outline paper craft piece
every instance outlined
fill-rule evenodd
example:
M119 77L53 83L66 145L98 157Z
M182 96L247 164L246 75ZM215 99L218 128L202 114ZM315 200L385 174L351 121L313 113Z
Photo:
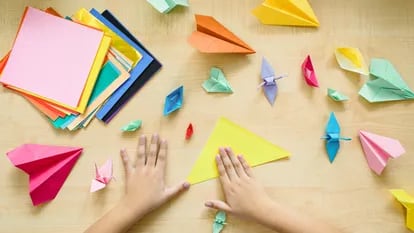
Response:
M256 52L253 49L240 39L211 16L199 15L196 14L195 16L197 27L197 31L194 31L188 39L189 43L203 53L228 53L251 54Z
M218 153L219 147L231 147L236 154L242 154L250 166L254 166L289 157L291 153L271 143L251 132L243 128L224 118L220 118L217 123L206 144L186 180L192 184L194 184L218 177L218 172L215 160L215 157Z
M294 26L304 26L317 27L319 26L319 22L307 0L265 0L262 4L255 8L252 12L259 20L263 24L277 25Z
M328 87L327 92L329 97L333 100L338 102L343 101L349 100L349 97L333 89L329 88Z
M188 140L192 137L194 131L193 129L193 125L190 123L187 128L186 130L186 134L185 139Z
M188 7L189 5L188 0L147 0L147 2L151 4L155 9L161 13L165 14L170 12L173 9L178 6Z
M49 14L37 9L27 7L21 23L21 26L16 38L7 63L2 73L1 82L11 88L26 92L46 100L83 113L86 106L81 100L88 99L98 74L91 68L96 62L100 68L110 44L110 40L104 40L103 33L97 30L92 29Z
M364 75L368 75L368 69L365 62L363 57L359 49L357 48L337 48L335 51L335 56L337 61L339 65L342 69L346 70Z
M226 213L223 211L218 211L215 217L215 219L213 223L213 233L220 233L223 229L226 223Z
M310 86L315 87L319 87L318 81L314 69L311 59L310 55L308 55L302 64L302 69L303 75L307 84Z
M388 60L375 58L371 60L370 70L370 74L372 75L371 79L365 83L359 92L360 95L370 102L378 102L393 101L410 99L414 99L414 92L410 89L401 76L391 63Z
M277 80L287 76L288 75L275 76L275 73L272 67L264 57L262 60L261 73L261 77L263 81L259 86L263 87L263 91L269 103L273 106L275 100L277 95L278 89L278 87L276 81Z
M414 231L414 197L408 194L405 190L401 189L392 189L390 191L397 201L401 203L406 209L406 224L407 228L413 231Z
M404 154L405 150L401 144L398 140L378 135L364 131L360 130L359 135L360 141L364 151L365 156L369 166L377 175L381 175L381 174L388 162L389 158L397 158Z
M130 73L130 76L126 82L116 90L100 109L96 114L97 118L107 123L113 118L135 93L139 91L149 79L153 77L156 72L160 69L162 65L118 20L112 13L106 10L101 14L93 8L90 12L96 18L107 26L141 53L142 58Z
M232 88L224 75L223 71L220 69L215 67L211 67L209 79L203 82L202 86L204 90L210 93L233 93L233 92Z
M113 165L112 160L108 159L105 164L98 168L96 164L95 165L95 170L96 174L94 179L92 181L90 189L90 192L95 192L102 189L106 187L113 178Z
M183 103L183 94L184 90L183 86L180 86L169 94L170 95L166 96L164 108L164 116L166 116L175 111L181 108Z
M344 140L348 141L353 139L346 137L341 137L340 132L340 127L338 122L335 116L334 112L331 112L330 117L325 130L326 131L325 136L321 138L326 140L326 149L331 163L333 162L337 154L340 147L340 140Z
M22 170L29 175L29 191L33 205L38 205L51 200L55 198L82 152L83 149L78 147L53 146L34 144L24 144L7 153L7 156L13 165Z
M134 120L136 121L132 121L128 123L128 124L121 128L122 131L127 132L132 132L137 130L141 127L142 123L142 120Z

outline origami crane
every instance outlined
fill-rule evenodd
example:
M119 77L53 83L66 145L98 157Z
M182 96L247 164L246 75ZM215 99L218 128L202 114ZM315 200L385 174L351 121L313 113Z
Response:
M208 80L204 81L202 85L205 91L209 92L210 93L233 93L233 92L232 88L224 75L223 71L221 69L214 67L212 67L210 71L210 75Z
M128 124L121 128L122 131L127 132L132 132L137 130L141 127L142 123L142 120L134 120L136 121L132 121L128 123Z
M183 103L183 94L184 90L183 86L180 86L169 94L166 98L165 101L164 112L164 116L166 116L175 111L181 108Z
M99 168L98 168L96 164L95 165L96 176L95 177L92 181L91 185L90 192L95 192L102 189L106 187L113 178L113 165L112 160L108 159L104 165Z
M357 48L337 48L335 51L335 56L338 63L341 68L349 71L358 73L363 75L367 75L369 74L368 69L366 65L362 55L359 49Z
M193 125L190 123L187 128L186 131L185 139L188 140L192 137L194 131L193 129Z
M315 73L313 65L311 59L312 58L308 55L302 64L302 71L306 82L309 86L318 87L319 87L318 81Z
M173 9L178 6L182 6L187 7L189 6L188 0L147 0L148 4L149 3L157 10L161 13L165 14L170 12Z
M259 87L263 87L263 90L268 101L271 105L273 105L277 95L278 89L278 87L276 81L277 80L287 76L288 75L275 76L275 72L271 66L265 58L262 59L261 73L261 77L263 81L259 86Z
M199 15L196 14L195 16L197 27L197 31L194 31L188 39L189 43L203 53L228 53L251 54L256 52L248 45L240 39L211 16Z
M388 162L389 158L397 158L403 154L405 150L398 140L378 135L364 131L360 130L359 135L360 141L362 145L366 159L370 168L378 175L382 175L381 174Z
M7 156L13 165L22 170L29 175L29 191L32 202L35 206L54 199L63 185L67 177L81 154L83 149L79 147L56 146L33 144L24 144L6 153Z
M406 224L407 228L413 231L414 231L414 197L408 194L408 193L401 189L392 189L394 190L390 190L390 191L395 198L406 208Z
M360 95L370 102L378 102L393 101L410 99L414 99L414 93L408 86L400 75L393 66L388 60L375 58L371 60L370 71L371 79L365 83L359 92Z
M307 0L265 0L262 4L255 8L252 12L259 20L263 24L277 25L294 26L304 26L317 27L319 26L319 22L317 18Z
M215 219L213 223L213 233L219 233L223 230L224 226L226 223L226 213L223 211L218 211L215 217Z
M322 137L322 139L326 139L326 148L331 164L334 160L340 147L340 140L347 140L347 141L351 140L351 138L343 137L340 136L340 127L338 122L333 112L331 112L329 120L326 127L326 133L324 137Z
M343 101L349 100L349 97L333 89L329 88L328 88L327 92L329 97L333 100L338 102Z

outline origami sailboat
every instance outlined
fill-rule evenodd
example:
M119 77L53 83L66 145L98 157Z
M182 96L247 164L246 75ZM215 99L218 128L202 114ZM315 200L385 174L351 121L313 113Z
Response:
M263 24L277 25L294 26L304 26L317 27L319 26L319 22L307 0L265 0L262 4L255 8L252 12L259 20Z
M308 55L302 64L302 69L303 75L307 84L310 86L315 87L319 87L319 84L316 75L311 59L310 55Z
M321 138L326 140L326 149L329 157L329 161L332 163L336 157L337 154L340 147L340 140L347 140L347 141L351 140L351 138L343 137L341 137L340 132L340 127L338 122L333 112L331 112L330 117L325 130L326 131L325 136Z
M351 48L345 47L343 48L337 48L335 51L335 56L338 63L341 68L349 71L358 73L363 75L367 75L369 74L368 69L360 51L358 48Z
M368 132L360 130L359 135L366 159L370 168L378 175L382 175L381 174L388 162L389 158L397 158L403 154L406 151L398 140L382 136Z
M189 5L188 0L147 0L147 2L151 4L155 9L161 13L165 14L168 13L176 7L179 6L188 7Z
M191 139L192 135L193 135L194 131L192 123L190 123L187 128L186 130L185 139L187 140Z
M196 22L197 26L197 31L194 31L188 39L188 41L193 47L197 48L200 52L207 53L228 53L251 54L256 52L248 45L240 39L211 16L199 15L195 15Z
M7 156L14 166L22 170L29 175L29 190L33 205L38 205L51 200L55 198L82 152L83 149L78 147L53 146L34 144L24 144L7 153Z
M112 160L108 159L104 165L99 168L98 168L96 164L95 165L95 173L96 171L95 179L93 179L91 185L90 192L95 192L102 189L106 187L113 178L113 165Z
M164 116L166 116L175 111L181 108L183 103L183 94L184 90L183 86L180 86L169 94L170 95L166 96L164 110Z
M278 88L276 80L277 80L287 76L283 75L276 77L275 73L272 67L269 63L264 57L262 60L261 73L261 77L263 81L263 82L259 85L263 87L263 90L267 99L269 103L273 106L275 100L277 95L278 89Z

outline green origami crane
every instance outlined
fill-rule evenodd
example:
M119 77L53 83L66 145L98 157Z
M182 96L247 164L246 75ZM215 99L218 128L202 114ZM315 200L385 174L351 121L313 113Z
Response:
M371 62L370 69L371 79L366 82L359 92L360 95L370 102L378 102L393 101L409 99L414 99L414 92L409 88L400 75L389 61L384 59L372 59Z
M219 68L213 67L212 69L211 67L210 75L209 79L205 81L202 85L202 86L207 92L214 93L233 93L233 91L230 85L224 75L223 71Z
M126 132L131 132L135 131L140 128L142 124L142 120L137 120L133 121L129 123L120 129L123 131Z
M218 211L215 217L215 219L213 223L213 233L219 233L223 230L224 226L226 223L226 213L222 211Z
M328 87L328 92L327 92L329 97L333 100L338 102L343 101L349 100L349 97L333 89L329 88Z

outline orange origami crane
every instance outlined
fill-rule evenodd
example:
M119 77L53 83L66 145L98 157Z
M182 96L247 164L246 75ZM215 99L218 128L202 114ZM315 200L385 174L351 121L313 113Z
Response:
M197 30L192 33L188 40L189 43L203 53L229 53L248 54L252 54L256 52L253 49L239 38L226 28L211 16L197 15L196 13L195 17L197 26Z

